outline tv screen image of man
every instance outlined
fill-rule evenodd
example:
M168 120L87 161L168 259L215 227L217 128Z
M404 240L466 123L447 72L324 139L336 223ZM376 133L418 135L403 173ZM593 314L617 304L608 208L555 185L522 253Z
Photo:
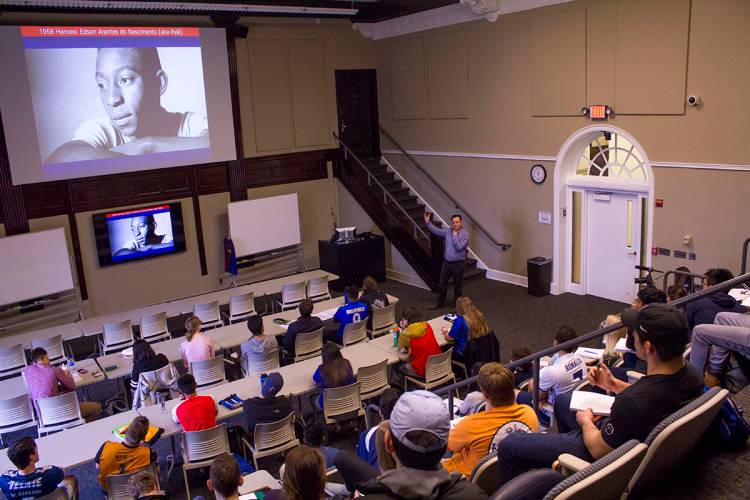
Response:
M157 47L109 47L96 49L96 64L92 82L96 87L106 118L94 118L85 120L77 127L71 139L58 147L43 161L47 164L175 151L207 148L210 146L207 117L195 112L170 112L162 106L162 97L167 90L169 83L168 74L163 70Z
M129 258L134 258L148 254L163 253L174 249L174 244L172 232L170 213L166 212L138 214L128 218L121 218L108 221L110 245L113 255L113 260L123 260Z

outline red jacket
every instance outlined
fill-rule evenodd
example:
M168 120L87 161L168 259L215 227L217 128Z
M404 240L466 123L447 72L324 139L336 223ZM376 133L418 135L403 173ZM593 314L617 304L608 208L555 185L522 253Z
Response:
M425 323L426 329L425 334L419 337L414 337L410 339L410 352L411 364L414 371L419 377L424 377L427 358L433 355L440 354L441 350L438 344L432 329L428 323Z

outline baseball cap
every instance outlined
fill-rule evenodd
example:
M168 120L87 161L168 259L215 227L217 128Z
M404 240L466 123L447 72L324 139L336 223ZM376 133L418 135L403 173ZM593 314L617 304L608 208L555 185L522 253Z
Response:
M688 332L688 326L687 321L683 313L679 310L667 304L656 303L652 303L638 311L631 309L623 310L621 318L622 322L631 332L637 329L645 334L649 340L658 342L659 338L683 336L687 338Z
M405 392L398 400L392 411L389 422L390 430L393 437L400 443L412 450L421 453L427 453L443 447L447 445L450 428L450 419L447 407L441 398L432 392L421 390ZM412 442L405 435L412 431L423 431L434 435L439 440L439 445L428 448Z
M267 376L265 381L261 388L262 396L266 398L273 397L282 389L284 382L282 375L277 372L272 372Z

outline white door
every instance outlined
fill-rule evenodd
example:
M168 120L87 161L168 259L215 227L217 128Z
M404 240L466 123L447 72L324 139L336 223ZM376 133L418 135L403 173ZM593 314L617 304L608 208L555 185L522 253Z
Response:
M630 304L634 299L637 290L634 280L637 274L634 266L639 263L641 224L639 196L634 193L624 193L593 191L586 191L586 218L585 285L586 293L592 295Z

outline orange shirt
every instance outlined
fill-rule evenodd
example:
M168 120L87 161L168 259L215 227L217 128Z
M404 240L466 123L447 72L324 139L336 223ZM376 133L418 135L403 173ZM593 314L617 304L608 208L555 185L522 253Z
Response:
M444 468L450 472L458 471L467 476L471 474L473 467L487 454L496 450L498 443L508 434L512 432L536 432L538 428L538 419L532 408L526 404L515 404L494 408L490 410L469 415L461 419L451 430L449 435L448 448L454 453L452 457L443 462Z

